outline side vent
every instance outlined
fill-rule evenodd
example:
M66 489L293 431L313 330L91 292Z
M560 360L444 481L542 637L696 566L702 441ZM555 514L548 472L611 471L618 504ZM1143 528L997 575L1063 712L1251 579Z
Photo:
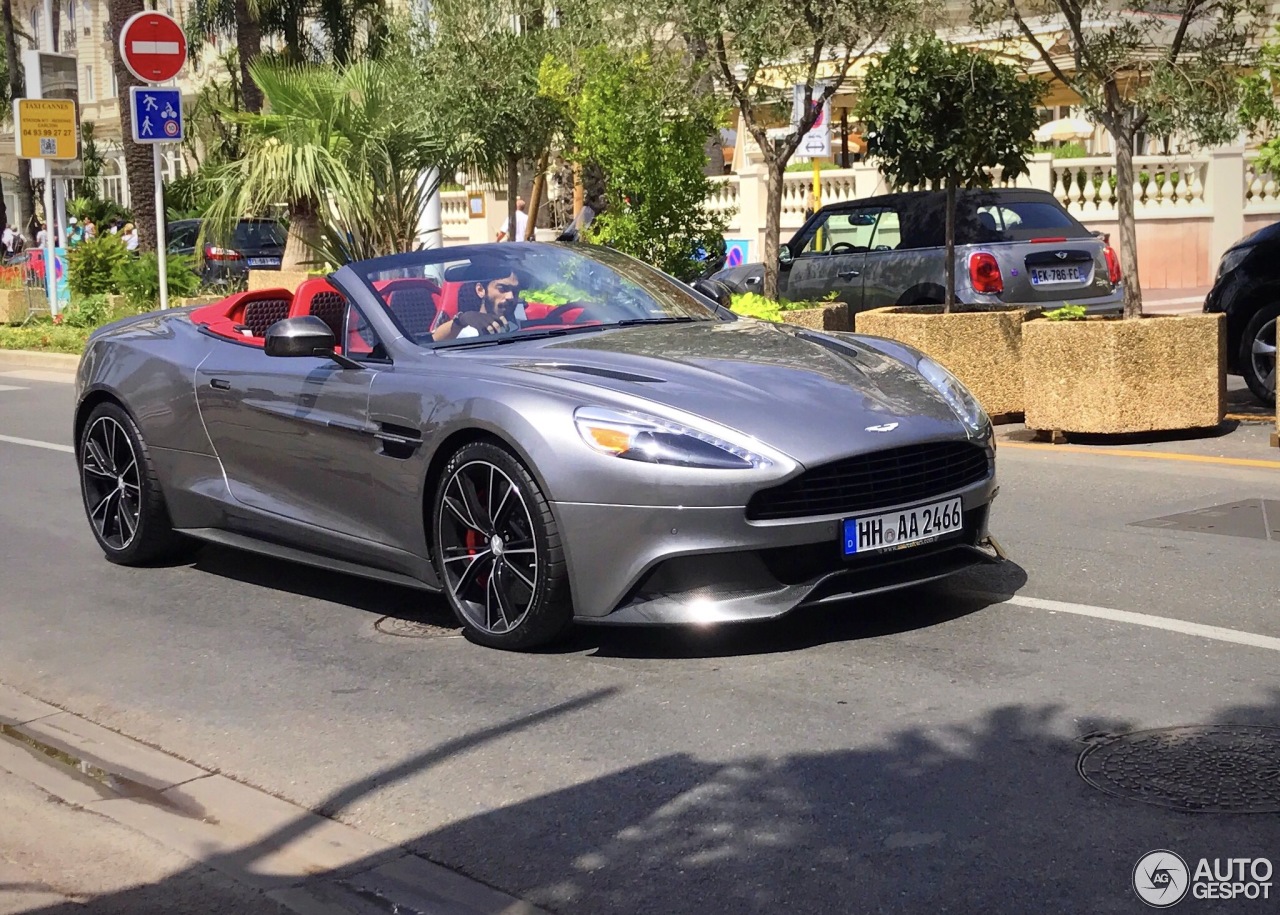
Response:
M411 457L422 444L421 432L415 428L388 423L380 423L374 437L380 442L378 453L395 459L405 460Z

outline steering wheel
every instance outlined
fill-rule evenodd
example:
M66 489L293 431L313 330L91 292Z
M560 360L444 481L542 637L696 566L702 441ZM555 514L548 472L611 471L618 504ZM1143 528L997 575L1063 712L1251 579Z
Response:
M857 247L851 243L847 242L835 242L828 250L828 254L833 255L851 253L857 253Z
M604 320L593 312L591 303L570 302L554 308L543 317L535 321L525 322L531 324L551 324L564 323L564 316L574 309L580 311L579 320Z

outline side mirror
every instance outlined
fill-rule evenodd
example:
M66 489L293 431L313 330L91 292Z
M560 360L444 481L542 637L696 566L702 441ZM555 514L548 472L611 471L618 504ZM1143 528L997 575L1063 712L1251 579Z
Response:
M725 309L730 309L732 302L732 291L728 285L720 281L711 279L700 279L692 283L693 288L698 292L716 302Z
M314 357L329 358L333 356L336 342L332 331L324 321L317 317L309 315L282 319L271 325L266 332L264 349L267 356L288 357Z
M788 265L792 263L794 256L789 244L781 244L779 251L779 263L782 265Z

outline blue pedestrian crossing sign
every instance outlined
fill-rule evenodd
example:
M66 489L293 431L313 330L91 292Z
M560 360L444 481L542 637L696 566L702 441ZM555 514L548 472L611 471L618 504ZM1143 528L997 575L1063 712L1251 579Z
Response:
M180 90L176 89L135 86L130 88L133 141L140 143L158 143L179 142L183 140L183 122Z

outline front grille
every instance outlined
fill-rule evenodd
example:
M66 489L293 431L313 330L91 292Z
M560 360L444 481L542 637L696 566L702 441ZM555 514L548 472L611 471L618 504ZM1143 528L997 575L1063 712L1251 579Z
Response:
M756 493L746 507L749 520L767 520L831 514L849 514L926 500L981 481L990 473L986 451L979 446L962 442L940 442L894 448L843 459L811 469L782 485Z

